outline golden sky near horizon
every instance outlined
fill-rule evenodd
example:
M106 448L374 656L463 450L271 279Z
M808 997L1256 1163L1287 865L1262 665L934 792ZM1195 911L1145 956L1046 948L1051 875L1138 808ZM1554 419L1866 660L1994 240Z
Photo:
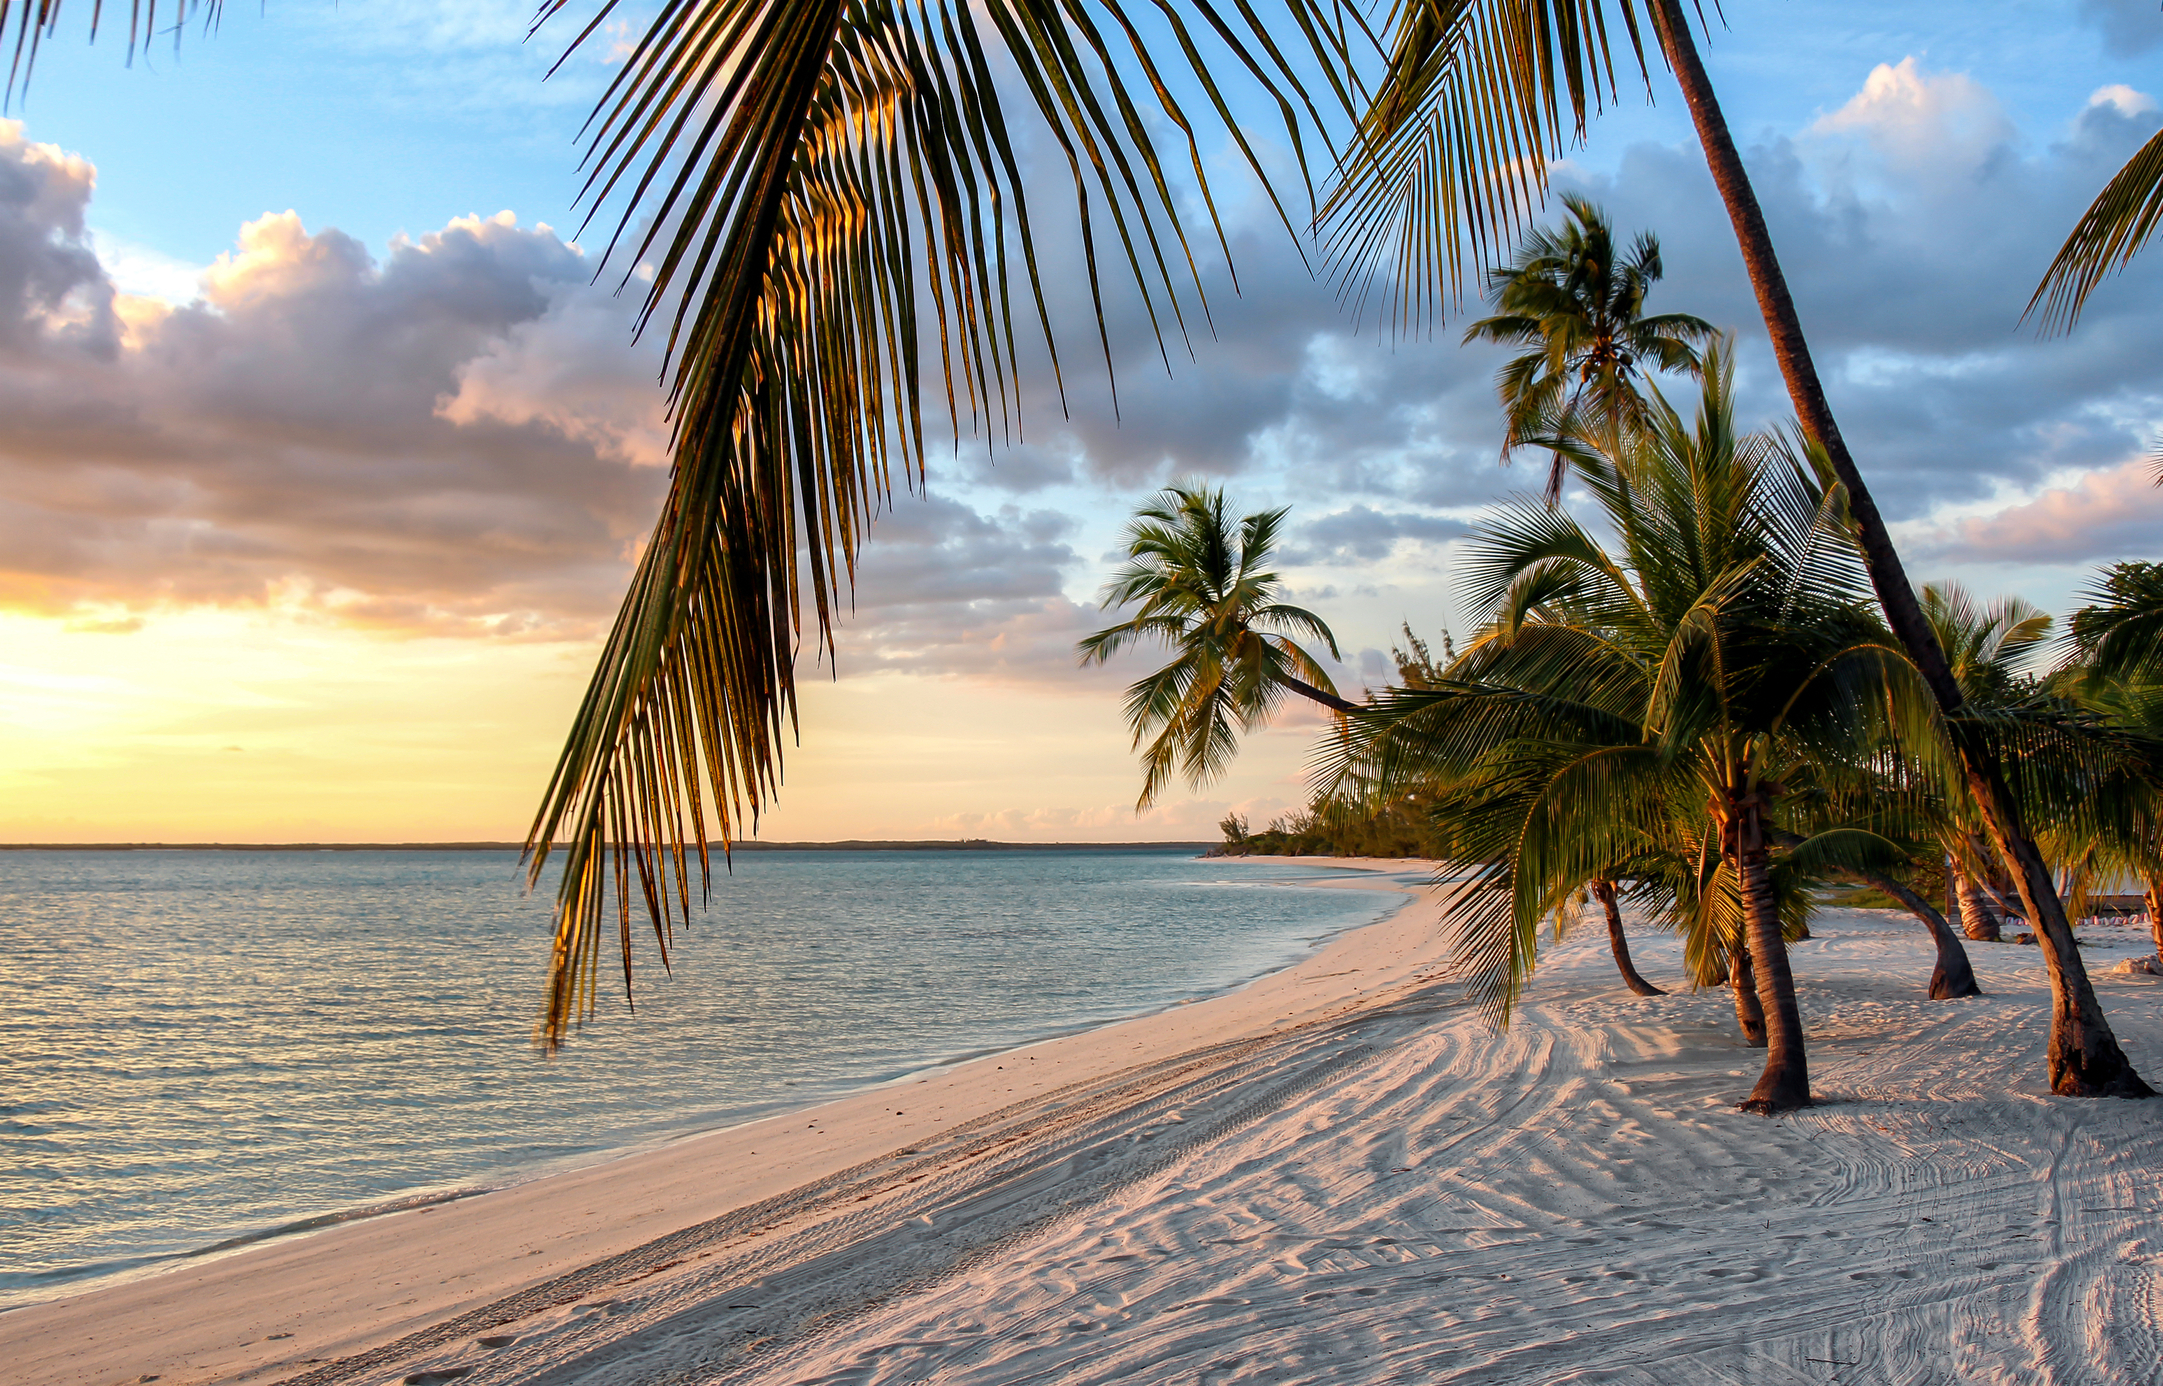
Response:
M468 640L391 638L252 612L197 611L150 617L140 628L116 632L51 618L0 616L0 842L215 841L227 842L512 840L522 838L588 671L593 649L584 643L492 644ZM970 681L885 673L833 683L814 676L802 684L806 744L789 752L783 796L760 834L768 839L987 837L1002 840L1132 840L1214 837L1214 821L1233 800L1297 802L1297 776L1317 723L1303 716L1253 740L1231 780L1205 799L1177 796L1148 816L1130 812L1138 777L1112 698L1103 690L1012 690ZM1014 807L1017 785L1054 787L1055 799Z
M49 68L37 123L0 122L0 841L494 841L522 837L659 494L664 450L654 343L628 349L631 302L593 285L594 257L532 215L428 215L407 232L347 234L273 183L222 195L221 172L252 138L278 143L243 101L181 192L96 102L50 95L130 80L115 59L95 73ZM1143 816L1118 694L1146 657L1085 675L1072 662L1123 518L1149 490L1182 473L1223 480L1245 507L1293 506L1282 566L1294 599L1323 613L1342 638L1341 687L1381 681L1401 621L1427 636L1457 621L1450 575L1472 524L1537 471L1498 468L1493 351L1363 333L1290 250L1267 208L1228 174L1220 191L1241 291L1199 242L1214 327L1168 377L1140 306L1113 298L1107 327L1121 387L1116 420L1095 361L1072 362L1064 408L1040 359L1024 361L1026 443L998 449L934 438L929 499L903 495L877 526L841 637L842 680L803 673L804 746L793 751L767 838L984 837L1013 840L1210 838L1227 809L1261 823L1304 800L1301 771L1321 720L1303 707L1249 742L1227 780ZM2071 337L2042 339L2017 326L2027 287L2091 192L2163 119L2153 97L2108 75L2038 84L1887 50L1869 25L1810 53L1809 83L1748 85L1750 156L1836 405L1919 578L1960 577L1985 596L2013 590L2062 613L2097 563L2163 549L2163 500L2143 461L2163 412L2152 363L2163 356L2163 250L2114 281ZM1787 413L1725 221L1673 104L1618 119L1625 138L1556 170L1609 207L1619 231L1656 227L1667 253L1656 309L1695 312L1740 331L1740 396L1752 427ZM421 166L462 205L493 206L488 158L438 164L426 133L371 157ZM280 29L191 57L226 87L281 70ZM1792 48L1803 21L1750 19L1711 58L1743 75ZM1065 231L1045 220L1054 321L1092 322ZM310 190L348 210L408 195L353 173ZM519 166L521 195L566 162L554 143ZM503 35L491 30L442 62L488 62ZM580 113L575 101L518 116L550 131ZM159 241L163 210L218 229ZM456 82L442 80L428 119L459 120ZM313 149L279 175L303 183L323 162ZM328 73L349 36L320 30ZM1944 227L1964 228L1961 256L1944 255Z

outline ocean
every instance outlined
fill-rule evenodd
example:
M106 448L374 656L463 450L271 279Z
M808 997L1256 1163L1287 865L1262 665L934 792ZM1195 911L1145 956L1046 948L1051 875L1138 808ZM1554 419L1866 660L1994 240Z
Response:
M668 977L644 935L633 1015L611 961L597 1019L556 1059L539 1058L529 1043L548 952L549 896L524 894L514 853L494 851L176 852L9 851L0 864L0 1307L79 1288L82 1281L464 1188L489 1187L834 1096L943 1064L1215 994L1292 962L1320 940L1395 909L1398 895L1299 888L1331 871L1261 859L1229 864L1178 851L746 852L715 883L713 907L678 933Z

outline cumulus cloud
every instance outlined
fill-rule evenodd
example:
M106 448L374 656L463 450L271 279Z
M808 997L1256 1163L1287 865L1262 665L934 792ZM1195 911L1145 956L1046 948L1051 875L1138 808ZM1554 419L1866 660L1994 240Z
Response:
M287 212L252 221L180 306L120 291L83 230L95 170L0 126L0 601L124 625L158 603L278 602L389 630L584 635L608 618L666 479L658 352L628 349L631 301L591 284L592 261L548 230L503 217L462 219L382 252ZM1022 418L935 442L931 500L904 494L874 528L842 635L841 668L1071 679L1071 641L1100 618L1086 603L1105 542L1133 499L1178 474L1232 479L1243 501L1295 504L1288 563L1387 572L1456 537L1484 504L1539 483L1538 467L1501 470L1492 377L1500 352L1456 347L1457 318L1428 340L1388 340L1358 324L1309 272L1263 205L1221 189L1240 287L1206 235L1194 238L1210 308L1185 295L1183 330L1160 294L1150 310L1106 265L1106 322L1118 404L1094 355L1095 314L1072 233L1049 201L1035 209L1066 393L1040 351L1024 350ZM1764 138L1746 154L1844 430L1892 516L1952 544L1996 544L2073 565L2116 555L2138 530L2109 527L2106 508L2048 530L2044 510L2144 500L2112 479L2145 450L2163 413L2153 362L2163 355L2163 251L2109 281L2072 337L2041 339L2019 321L2036 277L2092 193L2163 119L2147 93L2107 86L2055 131L2023 131L1975 80L1908 58L1880 65L1804 130ZM1604 175L1564 165L1557 178L1604 201L1620 229L1659 231L1669 272L1652 306L1698 313L1742 333L1742 396L1754 424L1789 412L1723 212L1695 150L1641 142Z
M95 170L0 126L0 409L0 600L16 608L71 616L79 627L126 633L160 605L267 605L387 632L556 638L589 636L611 613L666 482L667 436L657 351L630 348L630 301L590 285L591 263L546 228L522 228L508 212L394 242L380 262L357 240L284 211L248 223L180 305L117 293L83 230ZM957 502L905 496L875 530L854 612L844 614L846 665L940 672L1066 667L1083 613L1062 595L1068 521L1050 511L981 513Z
M28 298L4 330L23 346L0 374L8 426L0 444L5 552L0 596L15 606L50 610L97 604L277 602L384 628L561 632L598 620L658 491L654 475L540 419L446 418L438 402L459 395L461 368L585 283L582 257L548 232L520 230L509 217L466 219L393 247L384 264L337 230L309 232L293 212L260 217L202 277L198 299L181 307L120 298L76 234L92 184L86 167L42 154L12 129L0 141L0 170L38 191L18 204L51 212L1 226L0 260L42 252L72 277ZM125 321L125 341L116 344L106 318Z
M2163 489L2156 485L2153 465L2144 460L2082 475L1994 513L1962 519L1926 537L1924 546L1936 557L1966 562L2095 563L2121 558L2153 558L2163 546Z

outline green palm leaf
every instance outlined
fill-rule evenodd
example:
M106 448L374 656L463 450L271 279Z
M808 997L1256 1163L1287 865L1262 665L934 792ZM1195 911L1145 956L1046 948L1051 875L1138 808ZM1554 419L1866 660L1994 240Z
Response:
M2092 293L2109 273L2124 266L2153 236L2163 215L2163 131L2151 136L2105 186L2078 221L2050 264L2025 310L2024 317L2041 308L2043 329L2071 330Z
M1268 566L1286 510L1259 511L1232 524L1223 491L1182 483L1168 487L1140 508L1125 532L1128 561L1104 587L1103 607L1139 606L1135 614L1076 643L1082 664L1101 664L1139 640L1170 646L1174 659L1128 688L1124 708L1135 748L1143 748L1144 782L1136 807L1148 808L1176 775L1199 787L1221 775L1238 752L1238 736L1267 722L1288 691L1308 698L1343 716L1358 709L1337 696L1325 669L1293 636L1320 640L1333 658L1339 654L1334 636L1317 614L1276 600L1280 579Z

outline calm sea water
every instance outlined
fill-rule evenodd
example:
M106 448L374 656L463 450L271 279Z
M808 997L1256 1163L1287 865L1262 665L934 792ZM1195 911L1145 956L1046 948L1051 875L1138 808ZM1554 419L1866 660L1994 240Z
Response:
M490 852L11 852L0 854L0 1305L50 1295L84 1277L145 1267L229 1240L450 1188L506 1182L546 1168L828 1097L945 1061L1151 1010L1228 987L1289 962L1323 936L1378 918L1400 897L1297 887L1329 873L1283 863L1199 861L1186 852L744 853L676 953L674 979L648 966L633 1017L617 992L563 1057L544 1062L528 1046L547 950L548 898L522 894L513 854Z

